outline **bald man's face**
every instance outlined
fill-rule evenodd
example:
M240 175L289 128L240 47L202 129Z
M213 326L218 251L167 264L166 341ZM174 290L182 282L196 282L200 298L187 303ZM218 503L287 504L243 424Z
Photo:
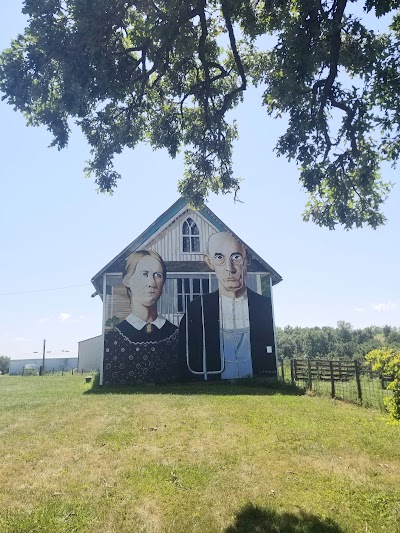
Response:
M247 272L246 257L246 252L241 243L232 237L229 233L222 232L214 234L210 237L208 254L204 258L208 266L215 272L218 279L220 292L226 296L233 297L239 297L246 291L246 276Z

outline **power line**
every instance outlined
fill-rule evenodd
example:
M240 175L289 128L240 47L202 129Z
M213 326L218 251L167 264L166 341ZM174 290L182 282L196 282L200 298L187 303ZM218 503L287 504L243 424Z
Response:
M91 285L88 283L83 284L70 286L68 286L55 288L43 289L27 291L16 292L4 293L0 293L0 296L14 295L18 295L31 293L35 293L53 291L62 290L66 289L80 287L87 286Z

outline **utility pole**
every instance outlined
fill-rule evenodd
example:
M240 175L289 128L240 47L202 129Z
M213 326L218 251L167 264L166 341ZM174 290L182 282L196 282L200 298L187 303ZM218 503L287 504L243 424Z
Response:
M44 375L45 369L45 353L46 341L44 338L43 345L43 354L42 371L42 375Z

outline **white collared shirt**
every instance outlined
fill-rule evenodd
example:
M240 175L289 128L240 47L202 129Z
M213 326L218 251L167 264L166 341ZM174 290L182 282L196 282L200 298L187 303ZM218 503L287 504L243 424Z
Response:
M220 300L222 319L222 328L225 330L232 330L250 328L249 313L247 291L238 298L231 298L220 294Z
M137 330L142 330L144 326L145 327L148 322L143 321L142 319L138 317L131 313L125 320ZM164 325L166 321L166 318L159 314L156 319L155 321L151 322L151 324L155 326L159 329L161 329Z

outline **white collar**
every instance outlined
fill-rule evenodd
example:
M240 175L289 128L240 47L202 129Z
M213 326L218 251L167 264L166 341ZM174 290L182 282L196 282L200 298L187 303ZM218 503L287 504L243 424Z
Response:
M143 329L147 323L140 318L131 313L125 320L136 329L139 330ZM159 329L161 329L164 325L166 321L166 318L159 314L156 319L151 323Z
M235 303L239 303L239 304L245 301L247 301L248 298L247 293L247 288L246 290L240 297L236 298L231 298L220 293L220 297L227 303L228 302L234 303L233 302L235 299Z

